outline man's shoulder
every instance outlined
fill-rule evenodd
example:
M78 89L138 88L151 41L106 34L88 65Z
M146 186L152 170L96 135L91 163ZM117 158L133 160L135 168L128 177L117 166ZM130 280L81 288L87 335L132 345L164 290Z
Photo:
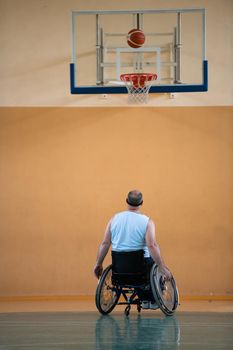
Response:
M124 219L126 216L125 211L121 211L123 212L118 212L114 214L110 220L110 226L117 224L118 222L124 220Z
M141 218L145 219L149 222L152 222L153 225L153 220L148 216L146 214L140 213L136 213L132 212L125 210L127 211L124 211L118 212L113 215L111 219L111 221L115 219L124 217L133 216L133 218Z
M120 211L122 212L118 212L113 215L112 219L114 219L114 218L127 215L127 211Z

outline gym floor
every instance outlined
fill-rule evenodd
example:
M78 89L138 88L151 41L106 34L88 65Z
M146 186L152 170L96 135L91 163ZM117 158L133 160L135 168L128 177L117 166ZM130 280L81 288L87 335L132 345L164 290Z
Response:
M0 302L0 350L24 350L33 349L37 350L66 349L109 349L189 349L233 349L233 301L191 301L193 302L183 301L173 317L165 317L160 310L142 310L139 315L133 307L129 317L124 316L123 307L118 306L109 316L102 316L95 308L93 300L81 300L77 301L23 301Z

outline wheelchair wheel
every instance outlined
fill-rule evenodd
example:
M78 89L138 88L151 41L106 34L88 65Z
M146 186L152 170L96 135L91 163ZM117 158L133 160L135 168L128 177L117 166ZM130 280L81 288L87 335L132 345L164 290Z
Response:
M119 299L120 295L114 287L112 283L112 266L110 265L104 270L102 275L99 281L96 291L96 296L95 300L96 302L96 306L100 313L104 314L108 314L109 313L113 310L117 303Z
M175 311L179 303L179 300L178 289L177 289L175 280L172 276L172 279L168 281L164 280L164 276L163 275L156 264L154 264L151 269L150 276L150 281L153 295L159 307L165 315L169 315L168 316L172 315Z

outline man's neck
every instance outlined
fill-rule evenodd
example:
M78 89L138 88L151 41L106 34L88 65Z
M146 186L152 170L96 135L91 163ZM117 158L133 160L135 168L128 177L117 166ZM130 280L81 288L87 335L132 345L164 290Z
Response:
M140 213L140 207L135 207L129 206L128 208L128 212L129 211L136 213Z

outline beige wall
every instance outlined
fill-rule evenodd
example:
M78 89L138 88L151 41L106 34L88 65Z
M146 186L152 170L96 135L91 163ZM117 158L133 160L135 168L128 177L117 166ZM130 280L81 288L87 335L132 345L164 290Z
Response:
M135 187L140 188L144 194L144 212L156 220L157 236L164 258L176 277L182 295L206 295L210 293L228 295L232 293L232 276L233 190L232 186L233 170L233 155L232 138L233 128L232 107L133 108L0 108L0 261L0 295L49 295L94 294L96 281L92 274L97 249L108 219L117 211L125 208L124 200L128 190Z
M101 99L99 95L87 96L70 95L69 66L71 59L71 29L70 14L71 10L142 9L147 9L204 7L207 11L207 31L206 35L207 55L209 62L209 91L205 93L178 93L175 99L171 99L165 94L150 94L149 106L176 106L193 105L191 106L233 105L233 87L232 42L233 4L232 0L168 0L164 1L158 0L120 0L116 1L102 0L6 0L0 0L0 46L1 50L0 61L0 106L105 106L127 106L127 95L109 95L106 100ZM84 31L83 35L84 41L86 36Z

